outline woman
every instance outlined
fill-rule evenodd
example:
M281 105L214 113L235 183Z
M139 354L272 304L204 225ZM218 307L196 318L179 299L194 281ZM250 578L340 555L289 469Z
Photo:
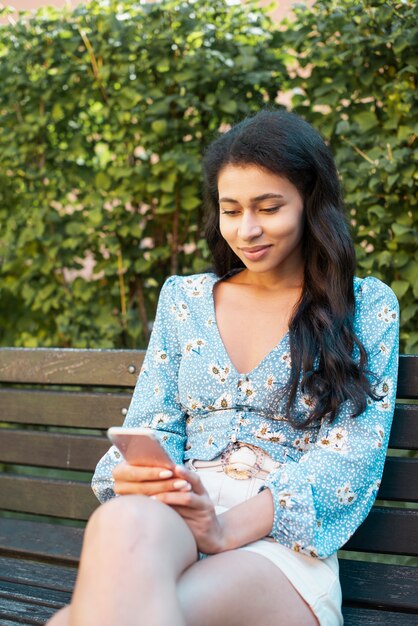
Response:
M343 213L338 177L332 156L320 136L299 117L279 111L264 111L230 129L210 146L204 159L207 213L207 239L213 255L215 272L168 279L163 287L150 343L125 424L153 428L177 464L175 471L128 465L112 447L99 463L92 483L95 494L105 504L94 513L87 528L73 604L56 615L50 624L93 625L275 625L335 626L342 623L337 553L366 516L376 496L383 468L395 398L398 336L398 304L391 290L375 278L354 279L355 257Z

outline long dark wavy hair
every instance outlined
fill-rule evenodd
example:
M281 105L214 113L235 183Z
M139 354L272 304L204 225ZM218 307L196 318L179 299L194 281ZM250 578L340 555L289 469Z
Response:
M263 110L239 123L215 140L208 148L203 158L206 222L205 233L213 258L215 273L221 277L234 269L246 267L220 234L219 214L218 175L226 165L254 165L285 177L294 184L303 198L305 223L302 243L304 259L304 278L301 298L293 314L289 328L291 359L291 370L287 389L287 419L293 423L291 411L300 381L303 393L312 397L312 409L304 426L326 418L333 422L342 403L349 400L353 418L366 409L367 395L377 399L368 378L366 351L352 329L355 305L353 281L355 268L355 253L344 212L338 173L331 152L318 132L298 116L281 110Z

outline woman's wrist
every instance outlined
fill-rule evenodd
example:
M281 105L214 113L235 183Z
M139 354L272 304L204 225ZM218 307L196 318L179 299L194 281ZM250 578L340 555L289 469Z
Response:
M273 500L270 489L266 489L248 500L237 505L218 515L218 520L221 531L220 535L219 552L221 552L234 549L263 538L269 535L272 529L274 513Z
M220 553L225 551L235 549L233 548L238 547L234 545L234 534L230 524L227 516L223 513L219 515L218 514L217 518L220 531L219 536L219 544L216 553Z

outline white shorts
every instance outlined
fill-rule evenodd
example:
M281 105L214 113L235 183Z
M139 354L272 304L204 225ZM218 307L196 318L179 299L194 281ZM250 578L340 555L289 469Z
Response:
M250 551L265 556L282 571L318 619L320 626L339 626L343 624L341 609L342 599L337 555L334 554L325 559L314 558L294 551L280 544L270 537L266 537L237 549ZM240 443L238 448L211 461L190 460L185 463L189 468L197 471L216 508L216 512L220 513L256 495L263 484L269 472L277 466L271 458L259 448Z

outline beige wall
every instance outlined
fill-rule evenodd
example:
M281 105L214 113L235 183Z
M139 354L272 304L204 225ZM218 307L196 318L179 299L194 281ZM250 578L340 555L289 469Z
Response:
M62 7L68 4L74 6L85 0L2 0L0 4L9 5L18 10L29 10L49 5L58 7ZM291 12L291 7L297 0L276 0L276 7L273 12L274 17L279 20L283 17ZM262 5L270 4L270 0L259 0Z

